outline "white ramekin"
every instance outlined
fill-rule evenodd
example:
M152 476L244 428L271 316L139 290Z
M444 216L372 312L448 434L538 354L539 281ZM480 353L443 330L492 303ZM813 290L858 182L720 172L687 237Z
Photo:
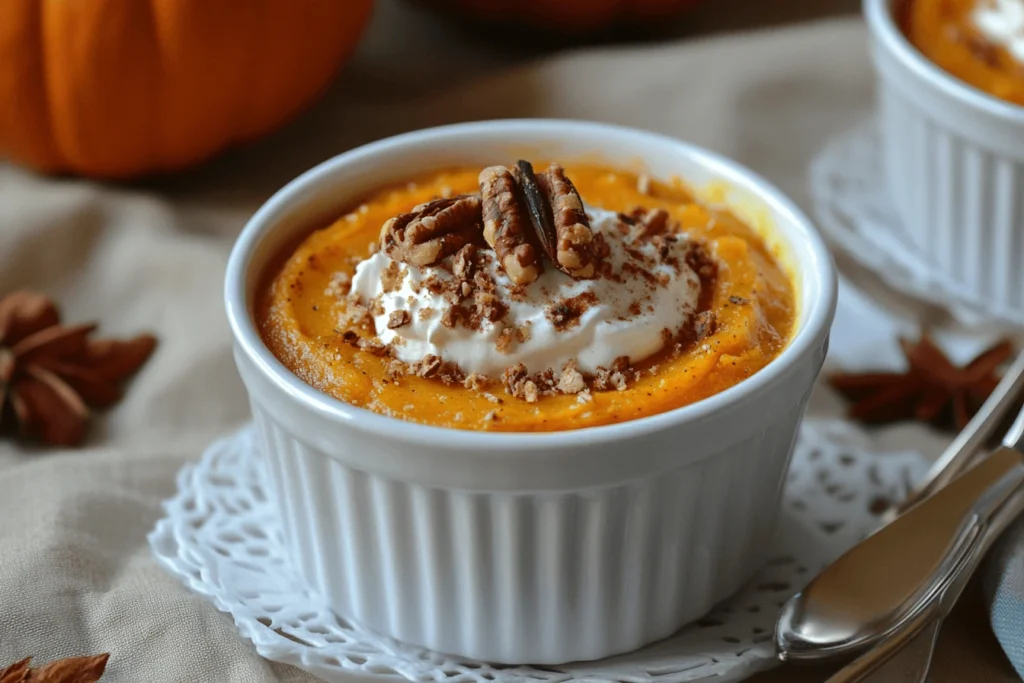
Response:
M885 169L890 197L915 247L928 262L944 270L968 300L987 302L987 309L1024 310L1024 271L1019 263L1024 252L1024 107L1002 101L957 79L935 65L909 42L898 25L894 14L904 0L865 0L864 8L872 40L872 55L879 78L878 94Z
M238 368L248 391L267 460L271 491L280 507L290 553L300 574L345 618L395 638L443 652L496 662L545 664L598 658L633 649L668 635L738 589L767 558L782 485L799 421L825 353L836 299L835 275L830 255L805 216L775 188L735 163L673 139L632 129L577 121L517 120L462 124L411 133L364 146L324 162L280 190L253 216L238 239L226 271L226 301ZM654 177L681 176L699 188L715 181L740 214L767 223L792 266L800 300L798 331L788 348L766 368L741 384L694 405L622 424L547 434L486 433L445 429L408 423L353 407L309 387L286 369L264 346L252 320L255 291L271 259L375 188L434 168L507 162L513 158L598 159L636 169L640 160Z

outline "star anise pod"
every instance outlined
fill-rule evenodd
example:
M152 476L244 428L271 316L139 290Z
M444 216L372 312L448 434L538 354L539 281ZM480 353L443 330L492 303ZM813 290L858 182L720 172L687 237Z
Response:
M72 657L58 660L37 668L30 668L31 656L0 670L0 683L94 683L100 680L104 673L109 654L101 654L93 656Z
M878 424L914 420L962 430L1000 381L999 366L1010 357L1014 349L1010 340L1003 340L988 348L963 367L955 365L926 334L917 343L901 338L900 345L908 363L908 370L901 373L889 372L837 373L829 378L830 385L852 402L848 416L861 422Z
M55 304L42 294L19 290L0 299L0 426L19 425L21 434L55 445L70 446L79 444L84 438L90 416L90 407L103 408L116 403L122 396L122 381L140 368L155 348L156 338L145 333L129 340L105 340L91 338L97 324L62 325Z

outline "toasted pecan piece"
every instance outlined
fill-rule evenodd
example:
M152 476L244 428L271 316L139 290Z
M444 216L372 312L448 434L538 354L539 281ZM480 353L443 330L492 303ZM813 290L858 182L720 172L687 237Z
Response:
M575 278L586 278L593 277L595 270L595 257L594 236L580 196L563 168L557 164L553 164L536 178L547 198L551 210L554 230L556 238L554 260L563 271Z
M461 195L454 197L437 199L414 207L412 211L392 218L385 222L380 232L380 248L393 259L419 266L431 265L455 253L464 246L475 242L481 234L481 199L474 195Z
M638 227L635 234L636 238L643 239L678 231L678 224L673 221L669 213L665 209L657 208L647 209L637 206L629 213L630 217Z
M538 256L529 238L531 222L526 209L520 199L516 179L508 168L501 166L492 166L482 170L478 178L481 194L484 239L493 248L504 271L516 285L527 285L536 280L541 268Z

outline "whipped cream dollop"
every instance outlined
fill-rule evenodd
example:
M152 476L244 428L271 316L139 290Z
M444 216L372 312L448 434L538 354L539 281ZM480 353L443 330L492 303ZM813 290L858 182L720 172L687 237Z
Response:
M1024 0L978 0L972 12L971 19L981 34L992 43L1006 49L1016 61L1024 64Z
M657 243L641 238L613 212L592 208L587 210L595 237L600 234L609 248L599 278L574 280L548 263L538 279L526 287L516 287L507 277L488 248L476 254L476 267L493 285L492 294L503 315L495 320L480 317L467 324L452 324L453 290L457 282L450 262L422 268L394 261L381 251L358 264L352 283L352 293L371 310L379 341L392 347L394 357L412 364L431 354L458 365L464 372L499 377L504 370L521 362L532 373L559 369L572 358L581 372L592 373L626 355L634 364L659 351L695 315L701 288L700 277L686 261L693 244L683 236Z

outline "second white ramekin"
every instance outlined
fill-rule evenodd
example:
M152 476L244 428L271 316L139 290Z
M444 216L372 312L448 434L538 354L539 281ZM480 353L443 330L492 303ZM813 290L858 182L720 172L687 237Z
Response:
M1005 102L961 82L932 63L907 40L894 17L903 0L864 0L865 12L872 40L872 53L879 80L878 94L885 169L890 197L917 251L932 264L944 270L966 299L985 302L988 309L1024 311L1024 271L1020 263L1024 248L1024 107Z
M736 164L681 142L642 131L585 122L517 120L463 124L407 134L362 147L328 161L295 180L269 200L247 224L231 256L226 277L226 301L239 370L248 391L268 463L268 479L283 518L290 555L303 576L343 617L396 638L443 652L496 662L546 664L598 658L634 649L668 635L738 589L766 559L795 433L825 353L837 296L831 257L805 216L772 186ZM770 229L793 270L800 301L798 331L785 352L755 376L702 402L652 417L601 427L547 434L488 433L443 429L405 422L357 409L310 388L286 369L264 346L253 323L253 302L264 271L280 251L381 185L443 167L505 163L517 156L566 161L586 157L636 169L639 162L655 177L681 176L700 188L714 181L739 213Z

